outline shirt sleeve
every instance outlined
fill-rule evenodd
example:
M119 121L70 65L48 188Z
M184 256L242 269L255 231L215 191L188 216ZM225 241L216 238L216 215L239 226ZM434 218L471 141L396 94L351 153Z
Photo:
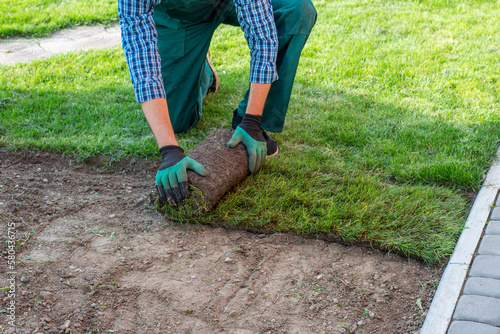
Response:
M250 51L251 58L250 71L250 82L269 84L278 79L276 64L278 45L277 29L274 21L273 10L271 0L234 0L239 23L245 35Z
M157 47L157 34L153 18L153 6L161 0L118 0L118 9L120 22L121 34L123 48L130 73L131 80L134 87L135 95L137 102L141 103L152 99L161 98L166 98L161 72L161 62L159 53Z

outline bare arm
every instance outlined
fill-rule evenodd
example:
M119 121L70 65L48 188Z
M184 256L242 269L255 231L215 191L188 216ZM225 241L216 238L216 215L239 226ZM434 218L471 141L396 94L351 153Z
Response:
M168 110L166 99L158 98L141 103L142 108L149 125L155 137L158 147L160 148L167 145L178 145L170 120Z
M247 114L262 116L263 111L265 104L270 88L271 84L263 84L251 82L250 91L247 109L246 112Z

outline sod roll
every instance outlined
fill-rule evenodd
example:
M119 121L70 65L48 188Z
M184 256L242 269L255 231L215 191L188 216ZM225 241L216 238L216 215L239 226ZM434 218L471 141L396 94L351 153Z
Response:
M208 172L207 176L203 177L192 171L188 170L188 182L190 186L190 198L186 200L178 207L173 207L156 200L156 206L159 211L165 214L168 219L179 221L189 221L201 216L210 210L219 200L223 195L240 182L249 174L248 169L248 158L246 150L243 144L238 144L235 148L231 149L227 147L227 143L231 138L234 131L230 129L218 129L213 131L210 135L187 155L202 164Z

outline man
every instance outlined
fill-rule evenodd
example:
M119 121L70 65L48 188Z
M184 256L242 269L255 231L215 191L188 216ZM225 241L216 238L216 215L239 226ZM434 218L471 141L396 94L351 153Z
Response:
M232 115L232 126L236 129L227 146L232 148L241 142L245 145L249 158L249 170L253 173L258 171L266 157L278 153L277 144L264 132L282 132L292 87L301 51L316 20L316 12L310 0L118 0L118 7L122 37L122 42L137 100L141 105L146 118L157 142L162 159L156 178L156 185L160 198L171 205L176 206L189 196L186 170L190 169L205 177L207 173L201 164L186 156L176 141L175 133L187 132L198 123L201 116L203 98L210 91L215 92L218 88L218 78L210 63L207 55L212 35L221 23L241 26L250 49L250 87Z

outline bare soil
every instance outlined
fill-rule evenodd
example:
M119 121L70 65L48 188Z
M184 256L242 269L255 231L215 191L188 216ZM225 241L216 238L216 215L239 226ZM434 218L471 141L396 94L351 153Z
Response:
M368 248L341 245L290 234L276 234L266 235L202 225L180 224L168 221L151 207L149 195L153 190L153 179L157 165L147 161L130 161L104 168L93 160L82 166L56 155L46 153L29 155L0 150L0 235L3 255L0 265L0 311L0 332L11 333L352 333L416 333L420 328L443 269L430 267L419 262ZM15 225L17 266L13 275L7 265L8 224ZM11 276L15 277L15 328L9 324L9 280Z

